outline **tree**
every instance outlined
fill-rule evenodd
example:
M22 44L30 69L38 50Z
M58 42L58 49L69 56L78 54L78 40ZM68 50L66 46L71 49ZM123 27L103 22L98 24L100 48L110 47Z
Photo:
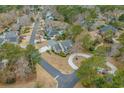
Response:
M81 40L82 40L82 45L85 49L93 51L91 50L94 50L94 42L89 34L87 34L83 36Z
M17 78L21 77L23 77L23 79L32 75L32 74L36 74L36 67L35 69L36 63L38 63L40 60L40 55L37 49L35 49L35 47L31 45L28 45L26 49L24 49L17 45L9 43L6 43L0 46L0 62L6 59L7 60L9 61L7 62L5 68L4 66L2 71L0 68L0 82L7 83L14 83L16 80L17 79L16 77L17 73L19 77Z
M93 87L94 86L94 82L93 82L96 76L98 76L96 69L98 67L105 67L105 58L104 58L100 56L94 56L91 58L87 59L83 61L81 66L80 67L77 72L77 75L81 80L82 85L86 87Z
M74 41L77 35L78 35L83 31L81 27L82 26L76 25L74 25L69 29L68 34L70 36L71 40L73 40Z
M106 31L103 35L104 42L105 41L109 43L113 42L112 41L112 36L113 38L114 34L112 30L107 30L109 31Z
M119 17L119 21L120 21L124 22L124 14L123 14Z
M29 62L29 64L32 69L32 71L36 72L35 71L35 67L36 63L38 63L40 60L40 55L37 49L35 49L35 47L31 45L28 45L25 52L26 57Z
M119 37L119 39L118 39L123 46L124 44L124 33L122 33Z
M124 77L123 79L124 75L124 69L123 68L117 71L115 76L114 76L112 80L113 80L113 87L117 88L121 88L124 87Z
M100 46L94 51L93 52L94 55L99 56L106 57L111 48L110 46L104 45L102 46Z
M72 26L66 31L61 35L56 38L59 40L72 39L70 40L75 41L75 39L77 36L78 35L83 31L83 30L80 25L74 25Z
M69 23L72 23L73 17L78 14L81 13L82 13L82 8L79 6L57 6L57 10L59 13L59 14L63 15L65 21Z

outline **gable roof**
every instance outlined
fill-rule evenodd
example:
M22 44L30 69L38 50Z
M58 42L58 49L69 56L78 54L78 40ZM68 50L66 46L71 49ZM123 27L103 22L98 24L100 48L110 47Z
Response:
M10 32L6 32L5 35L5 39L8 41L13 42L17 42L18 37L16 32L14 31L8 31Z
M52 27L46 27L47 36L50 36L51 37L58 34L58 31Z
M65 41L61 41L55 42L57 43L52 46L56 52L61 52L68 53L69 50L72 46L72 41L70 40L63 40Z
M53 40L48 40L48 45L52 47L53 46L57 44L57 41Z
M100 29L100 32L105 32L110 30L114 32L118 31L117 30L116 28L110 25L107 25L103 27Z
M54 20L54 16L53 15L49 10L46 14L46 20Z

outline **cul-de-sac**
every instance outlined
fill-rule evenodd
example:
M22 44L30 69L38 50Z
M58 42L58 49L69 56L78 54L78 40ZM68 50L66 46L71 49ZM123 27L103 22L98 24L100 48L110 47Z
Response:
M0 8L0 87L3 88L120 88L124 87L124 6L104 5L97 6L93 5L32 5L1 5Z

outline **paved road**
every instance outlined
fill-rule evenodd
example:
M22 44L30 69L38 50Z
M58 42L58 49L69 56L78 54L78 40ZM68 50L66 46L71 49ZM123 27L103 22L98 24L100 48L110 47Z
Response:
M56 87L61 88L70 88L74 87L74 86L79 80L77 76L76 75L76 71L72 73L67 75L63 74L55 68L49 64L47 63L49 62L45 61L42 57L41 60L39 63L39 65L40 65L52 76L58 81L58 86ZM38 22L39 18L38 16L33 26L33 29L31 37L29 43L30 44L34 45L35 43L34 44L35 36L36 32L38 31L39 21Z
M35 22L33 25L33 29L31 37L29 43L30 44L34 45L35 44L34 39L35 41L35 35L38 30L37 28L39 27L39 23L40 22L36 21Z
M63 75L58 76L57 80L58 82L58 87L61 88L73 88L75 85L79 80L79 79L76 75L76 71L75 71L72 73L67 75L61 74Z
M55 78L57 75L62 75L62 73L55 68L49 64L48 63L47 61L46 61L42 58L40 62L39 63L49 74Z
M56 87L61 88L70 88L74 87L74 86L79 80L79 79L76 75L76 69L73 73L69 74L66 74L68 75L63 74L58 70L52 66L46 61L42 58L41 57L41 61L39 62L39 66L40 65L52 76L58 81L58 86ZM31 37L29 43L33 45L36 43L34 43L35 37L35 35L38 30L39 25L38 16L33 26L33 29ZM117 69L114 65L110 64L110 62L107 62L106 65L110 67L112 70L111 69L110 73L114 73ZM87 55L89 56L85 55L81 55L79 54L78 56L82 56L87 58L91 56ZM71 55L73 56L69 59L72 61L75 56L76 56L78 55Z

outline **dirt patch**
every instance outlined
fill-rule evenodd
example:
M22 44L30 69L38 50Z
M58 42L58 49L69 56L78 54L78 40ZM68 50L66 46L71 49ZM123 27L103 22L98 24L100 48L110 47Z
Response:
M62 57L51 52L51 54L50 54L46 52L47 53L43 53L42 56L47 62L59 70L63 73L67 74L72 72L74 70L69 66L68 61L69 56L65 57Z
M36 70L37 68L37 74L36 85L37 83L40 84L40 87L47 88L55 88L57 83L56 79L55 81L54 79L49 73L44 70L41 66L37 64L36 68L37 66Z

